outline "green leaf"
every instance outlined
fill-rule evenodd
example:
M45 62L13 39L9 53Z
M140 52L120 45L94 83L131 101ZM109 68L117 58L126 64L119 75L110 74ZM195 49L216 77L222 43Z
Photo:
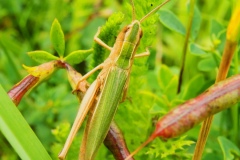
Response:
M225 49L226 35L226 30L221 31L223 32L219 32L218 36L218 40L219 42L216 48L216 50L217 50L221 53L223 53L224 47Z
M198 63L198 69L201 71L211 71L217 67L217 64L212 55L210 56L209 57L202 60Z
M186 101L187 100L196 96L197 96L197 95L201 90L204 85L205 79L204 81L204 76L202 74L198 74L192 78L187 84L186 88L184 90L183 97Z
M197 44L193 43L191 43L190 46L190 52L195 55L198 56L202 56L207 54L207 52L206 52L200 48Z
M211 22L210 34L212 35L216 35L214 36L218 37L220 33L221 32L226 29L225 28L225 27L217 21L214 19L212 19Z
M191 38L194 39L197 37L201 24L201 14L198 8L197 7L196 5L194 8L194 12L192 24L191 31Z
M164 65L161 65L161 67L159 73L159 84L161 88L161 89L165 89L168 84L171 80L174 75L172 73L168 66Z
M52 24L50 33L51 41L55 50L56 50L59 56L62 57L64 56L65 46L64 34L61 28L61 26L57 19L55 19Z
M172 147L168 148L165 148L164 152L162 152L161 157L162 158L166 157L175 153L179 150L183 150L187 147L185 146L190 146L195 143L193 142L195 141L185 140L186 138L186 136L183 136L181 137L172 144L175 144L170 146Z
M171 30L172 30L183 35L187 34L186 33L186 30L182 23L181 22L176 15L171 12L172 11L166 10L162 10L158 11L158 12L160 16L159 17L162 24Z
M149 113L154 114L159 114L157 115L162 114L163 115L167 113L167 112L163 107L162 105L160 106L156 104L155 103L149 111Z
M7 139L14 149L22 159L27 160L51 160L51 158L43 146L30 127L22 115L17 108L10 99L0 84L0 96L1 94L0 108L1 112L0 113L0 129L3 134Z
M240 151L238 147L229 140L222 136L219 136L218 139L218 141L222 150L224 156L224 160L231 160L240 158Z
M119 30L119 28L124 19L124 14L120 12L119 12L112 14L108 19L105 25L101 26L100 34L99 34L98 38L100 39L108 45L111 46L113 46L115 42L117 34L118 34ZM92 57L90 60L90 64L88 70L90 70L94 68L96 66L101 63L108 57L109 53L109 51L105 48L98 44L99 43L94 42L93 44L94 54L93 52ZM89 80L92 81L96 78L97 74L92 74L94 75L90 77Z
M28 52L28 54L30 57L31 58L37 62L42 63L48 62L49 61L56 60L59 58L55 56L48 52L39 50L38 51L34 51Z
M155 139L154 142L151 143L149 149L146 153L147 154L151 155L152 158L155 154L155 157L160 157L158 158L153 158L156 159L174 159L170 156L173 155L177 155L181 152L186 152L187 149L193 144L194 144L194 141L187 140L186 137L187 136L183 136L177 139L170 139L167 141L163 142L163 141L159 139ZM161 152L157 151L160 150ZM190 156L189 158L186 159L190 159ZM159 153L160 155L160 156L158 155ZM168 157L170 158L165 158Z
M173 100L174 98L177 94L178 79L178 78L177 76L173 76L171 80L169 82L165 88L164 92L167 96L169 100Z
M64 58L64 62L65 61L72 65L75 64L77 64L81 62L86 59L89 55L93 53L93 49L88 49L90 50L79 50L72 52Z

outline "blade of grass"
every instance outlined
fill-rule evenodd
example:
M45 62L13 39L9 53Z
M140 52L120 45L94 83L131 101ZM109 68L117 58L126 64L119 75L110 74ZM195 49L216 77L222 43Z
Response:
M51 158L43 146L21 114L17 108L13 103L7 94L4 90L0 84L0 96L1 94L0 108L1 112L0 113L0 129L3 134L21 158L21 159L28 160L51 160Z

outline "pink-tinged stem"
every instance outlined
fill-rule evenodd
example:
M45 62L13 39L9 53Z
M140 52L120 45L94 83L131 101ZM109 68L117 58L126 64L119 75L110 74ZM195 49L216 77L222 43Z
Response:
M205 92L197 97L188 101L185 103L177 107L170 112L158 121L154 134L163 138L164 139L170 138L178 136L187 131L197 124L198 124L202 121L208 117L217 113L237 103L240 99L240 74L222 82L221 82L214 85Z
M218 73L216 79L216 83L221 81L225 79L227 76L234 53L235 50L237 46L237 42L233 42L227 39L225 46L224 51L220 65ZM197 141L194 153L193 160L200 160L206 143L208 135L209 134L213 118L214 118L213 116L209 116L208 118L204 120L203 124L201 127L200 133Z
M171 138L179 136L192 128L207 118L235 104L240 101L240 75L238 75L227 79L227 80L218 83L214 85L205 92L195 98L188 101L180 105L172 110L158 121L155 130L147 141L137 149L126 159L128 159L135 154L138 150L146 145L150 142L157 137L165 140Z
M36 77L32 75L27 75L25 78L15 85L13 87L9 92L8 90L8 94L9 96L12 100L16 106L18 105L22 98L25 94L28 91L33 87L36 85L39 80L39 77Z
M123 160L130 155L129 151L127 147L123 136L120 130L117 125L113 122L112 121L110 128L106 137L104 141L104 145L111 151L114 156L115 159L118 160ZM133 158L132 158L129 160L133 160Z

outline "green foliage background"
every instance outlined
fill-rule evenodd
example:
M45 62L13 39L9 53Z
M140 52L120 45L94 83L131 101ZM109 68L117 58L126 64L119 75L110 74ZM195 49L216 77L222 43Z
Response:
M183 0L175 1L173 0L155 15L142 23L144 35L138 53L145 51L145 47L150 47L151 54L149 58L135 60L131 77L128 94L128 100L121 104L115 118L116 122L122 130L130 150L132 151L144 141L151 133L157 120L172 108L188 99L195 97L214 83L225 41L226 27L231 15L232 1L224 1L220 3L216 0L209 1L205 0L197 1L193 23L192 35L190 39L181 94L177 94L178 75L180 70L182 53L187 23L189 16L187 1ZM127 0L109 1L111 0L99 1L90 0L86 1L54 0L50 1L42 0L20 0L16 1L2 0L0 4L0 82L6 91L28 74L20 65L34 66L38 64L28 57L26 53L35 50L45 50L53 54L54 50L50 41L50 29L54 18L58 19L65 34L66 46L66 53L81 49L97 48L95 53L84 62L75 66L78 71L83 74L104 60L108 52L93 43L93 38L99 26L103 26L110 15L114 13L112 20L112 28L107 28L101 33L104 41L112 46L119 27L131 23L131 7ZM65 140L78 108L78 100L71 93L71 88L68 83L66 73L62 69L53 75L49 80L43 83L24 98L18 107L50 154L55 160ZM215 117L208 140L203 159L223 159L223 155L229 155L231 149L236 151L240 147L239 120L240 108L236 105L228 110L222 112ZM135 159L191 159L194 147L200 127L199 125L181 137L167 142L163 142L157 139L137 155ZM155 0L145 1L135 0L137 20L142 17L160 2ZM0 159L18 159L18 157L3 136L0 136ZM67 159L77 159L80 141L83 126L71 149ZM239 73L238 51L231 66L229 76ZM112 155L102 146L96 159L113 159ZM221 149L227 142L229 148Z

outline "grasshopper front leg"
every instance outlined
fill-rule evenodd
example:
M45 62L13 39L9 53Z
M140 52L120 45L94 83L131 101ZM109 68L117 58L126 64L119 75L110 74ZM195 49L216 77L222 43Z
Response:
M146 51L142 53L138 54L135 55L134 58L138 58L148 56L150 55L150 52L148 48L146 48Z
M99 38L98 37L100 33L100 27L99 27L97 32L94 37L94 41L103 47L109 50L110 51L112 51L112 47L109 46Z
M127 96L128 87L129 85L130 77L128 77L125 88L124 89L122 98L121 102L124 102ZM134 55L134 58L138 58L148 56L150 55L150 50L149 52L148 48L146 48L146 51L142 53Z
M103 67L107 65L106 62L104 62L100 64L86 74L80 79L77 86L84 80L85 80L98 70L105 68ZM100 27L99 27L97 32L94 37L94 41L105 48L111 51L112 51L112 47L109 46L105 43L99 38L98 37L100 33Z
M126 96L129 80L129 76L134 58L142 57L149 55L149 52L135 56L136 51L142 37L141 22L150 15L156 11L160 8L160 5L150 12L138 22L134 17L132 23L124 27L118 35L115 42L114 47L110 47L106 44L100 39L98 37L100 31L99 29L97 33L94 38L94 41L105 48L111 51L109 57L104 61L103 65L103 69L98 77L98 82L100 82L99 91L97 95L98 99L94 99L93 113L92 111L89 117L90 117L85 130L83 142L81 145L81 155L80 155L83 160L90 160L94 159L99 148L101 144L104 140L110 127L111 121L112 121L117 110L118 105L122 98Z

